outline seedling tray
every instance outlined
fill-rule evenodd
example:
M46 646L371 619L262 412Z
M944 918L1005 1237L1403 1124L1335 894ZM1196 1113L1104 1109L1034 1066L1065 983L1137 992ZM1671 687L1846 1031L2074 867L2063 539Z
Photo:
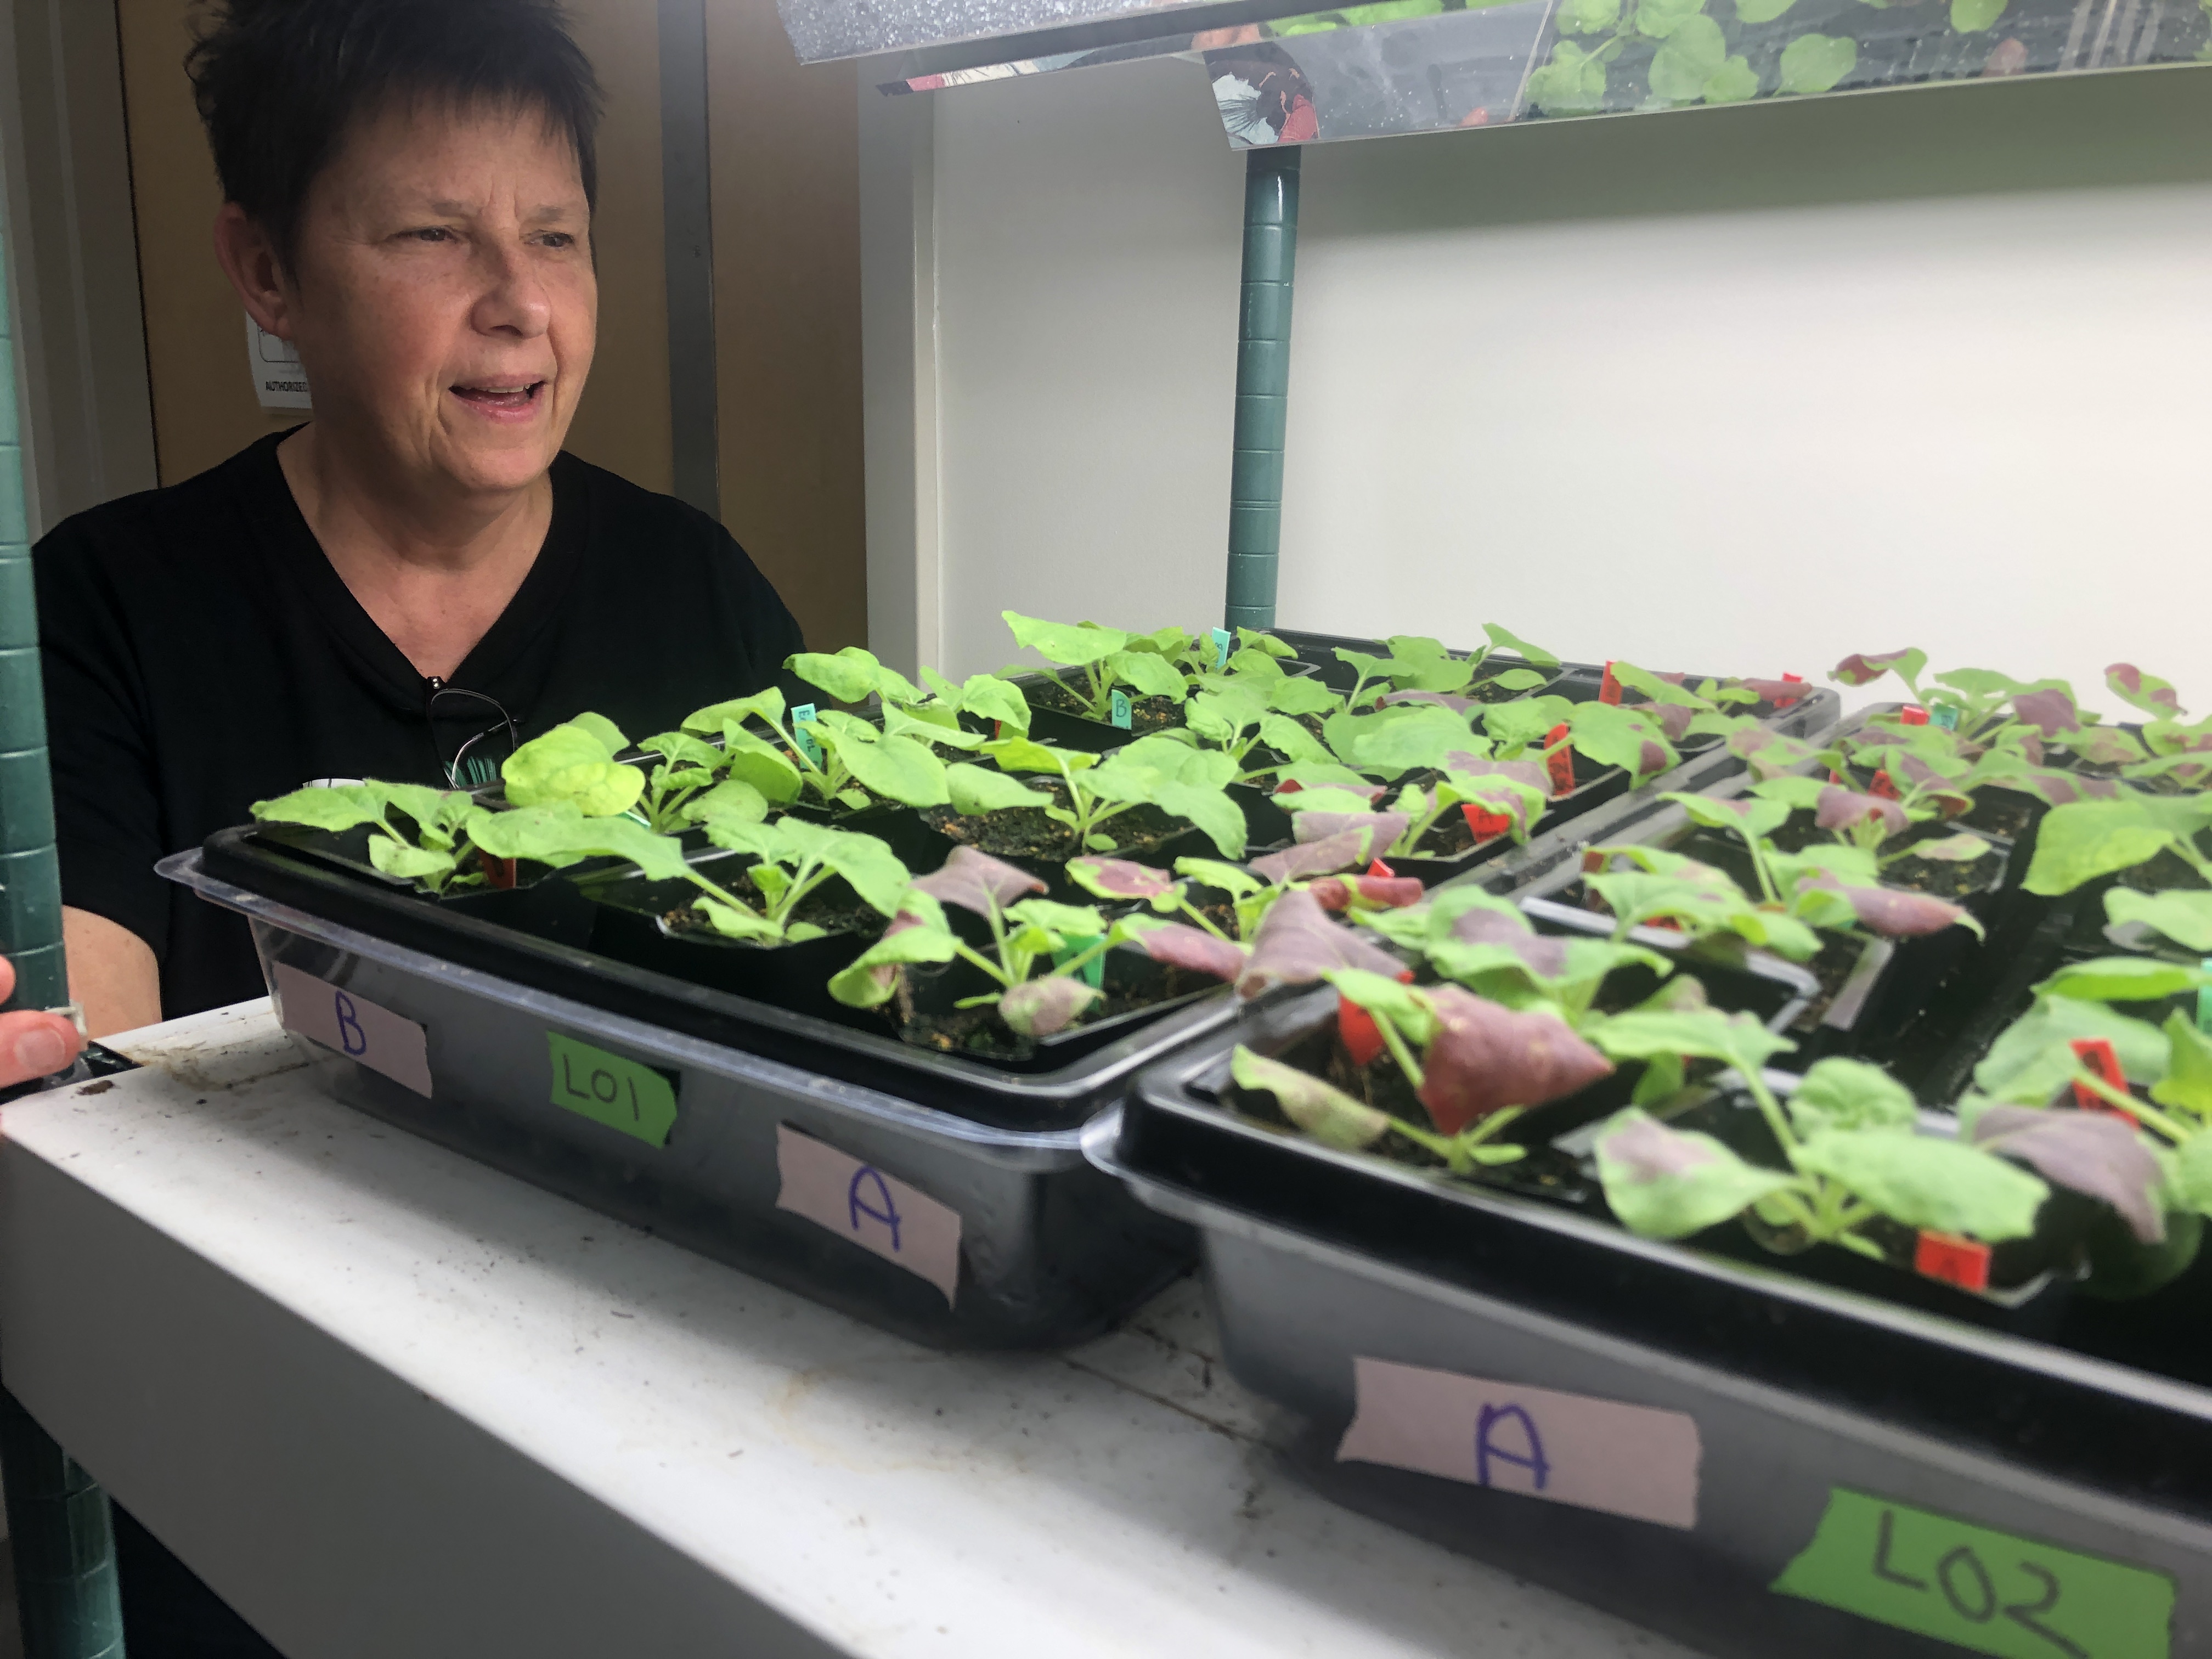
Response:
M1055 1346L1102 1329L1188 1264L1189 1236L1085 1164L1079 1144L1083 1122L1115 1103L1141 1065L1234 1016L1226 988L1104 1041L1042 1045L1036 1071L1007 1071L699 986L490 924L453 906L371 885L235 830L163 863L161 872L248 918L280 1012L303 1037L319 1082L335 1097L503 1170L917 1340L939 1346ZM873 1212L899 1207L870 1178L928 1200L957 1220L957 1274L950 1296L906 1259L872 1254L895 1231ZM830 1148L852 1164L855 1204L836 1229L778 1204L794 1180L785 1130ZM604 1121L606 1109L562 1090L595 1053L623 1105L665 1085L673 1112L663 1139ZM394 1032L419 1055L411 1084L347 1053L362 1030ZM338 1012L292 1005L288 993L348 999Z
M1198 1226L1225 1359L1239 1380L1310 1419L1295 1459L1329 1496L1426 1536L1540 1579L1723 1656L2011 1654L2212 1656L2212 1358L2200 1335L2210 1280L2199 1270L2127 1311L2168 1334L2154 1370L2106 1353L2106 1310L2045 1298L2012 1311L1929 1285L1930 1306L1911 1306L1682 1245L1650 1242L1561 1206L1477 1191L1228 1117L1205 1097L1239 1037L1258 1048L1301 1017L1290 1002L1261 1010L1150 1068L1121 1114L1093 1123L1085 1149L1160 1212ZM1506 1435L1486 1488L1470 1449L1462 1479L1334 1457L1358 1402L1358 1360L1471 1377L1495 1425L1516 1407L1553 1427L1549 1467L1583 1488L1532 1498L1528 1443ZM1641 1423L1592 1468L1555 1409L1558 1395L1680 1415ZM1667 1469L1650 1445L1688 1433L1691 1450L1666 1494L1680 1511L1663 1522L1580 1505L1622 1502ZM1463 1425L1448 1414L1395 1424L1401 1443L1455 1457Z

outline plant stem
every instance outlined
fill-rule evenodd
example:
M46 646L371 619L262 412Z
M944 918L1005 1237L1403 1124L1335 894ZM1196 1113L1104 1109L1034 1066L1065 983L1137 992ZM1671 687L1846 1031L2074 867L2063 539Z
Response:
M1009 988L1016 982L1000 965L985 957L965 944L956 940L955 948L957 955L981 969L994 979Z
M1227 940L1228 937L1200 911L1191 905L1186 898L1178 898L1178 906L1187 914L1204 930L1217 938Z
M2077 1086L2086 1089L2178 1144L2188 1141L2197 1133L2149 1103L2128 1092L2116 1089L2101 1078L2077 1066L2069 1080Z
M1762 1078L1753 1068L1738 1068L1738 1074L1754 1099L1782 1150L1786 1153L1793 1152L1800 1143L1782 1107Z
M1387 1015L1377 1015L1370 1011L1370 1016L1402 1073L1417 1092L1425 1085L1425 1074L1420 1063L1413 1057L1394 1023Z

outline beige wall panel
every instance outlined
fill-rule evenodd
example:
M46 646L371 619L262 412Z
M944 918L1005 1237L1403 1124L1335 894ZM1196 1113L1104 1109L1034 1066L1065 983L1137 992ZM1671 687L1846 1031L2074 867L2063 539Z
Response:
M205 470L260 436L298 422L300 412L261 410L246 365L243 311L216 261L210 228L222 197L182 61L192 39L186 0L118 0L118 8L158 469L162 484L174 483Z
M720 489L724 521L793 610L811 649L830 651L867 640L866 534L863 484L856 82L851 64L798 65L771 0L714 0L707 8L719 408Z
M160 479L172 484L217 463L262 434L296 423L298 413L260 410L246 369L242 311L214 258L210 226L222 198L182 62L191 39L188 0L118 0ZM601 317L598 362L570 435L571 450L653 489L666 490L671 477L654 0L570 0L579 39L598 69L608 94L600 146L599 264Z

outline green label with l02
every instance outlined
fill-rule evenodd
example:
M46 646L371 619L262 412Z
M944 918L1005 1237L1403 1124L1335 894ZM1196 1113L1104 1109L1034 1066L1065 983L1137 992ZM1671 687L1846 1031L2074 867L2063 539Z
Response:
M1832 1489L1814 1538L1770 1588L2001 1659L2169 1659L2175 1584L2163 1573L1996 1530L1839 1486Z
M551 1071L550 1103L658 1147L665 1145L678 1117L676 1085L657 1068L550 1030L547 1036Z

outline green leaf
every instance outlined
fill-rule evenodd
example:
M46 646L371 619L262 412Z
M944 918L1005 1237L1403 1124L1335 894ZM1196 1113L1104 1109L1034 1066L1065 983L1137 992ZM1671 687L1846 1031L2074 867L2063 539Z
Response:
M1711 1008L1674 1012L1643 1008L1589 1021L1582 1034L1609 1060L1652 1059L1662 1054L1715 1059L1746 1073L1758 1073L1775 1054L1793 1050L1796 1044L1768 1030L1750 1013L1727 1014Z
M1547 696L1484 706L1480 712L1482 726L1503 757L1510 758L1527 747L1544 744L1551 730L1562 722L1569 722L1575 705L1561 696Z
M1677 33L1687 20L1703 15L1704 0L1639 0L1632 21L1636 32L1650 40L1667 40ZM1717 66L1720 55L1716 54L1713 61Z
M1748 793L1759 799L1778 802L1792 810L1809 810L1816 808L1820 796L1829 786L1824 778L1792 774L1765 779L1750 785Z
M495 858L525 857L546 862L566 862L580 857L610 856L628 860L656 880L685 876L689 871L677 839L655 834L625 817L586 817L570 801L496 811L479 806L471 811L467 821L468 837L478 848Z
M309 786L276 798L253 803L249 810L256 820L295 823L336 833L365 823L380 823L383 814L380 791L368 785Z
M1788 819L1791 807L1784 802L1756 799L1739 803L1723 801L1696 794L1668 792L1658 798L1680 805L1693 823L1749 837L1766 836ZM1738 811L1739 804L1747 810Z
M2163 1027L2169 1048L2165 1076L2150 1086L2149 1094L2154 1103L2190 1111L2203 1116L2212 1117L2212 1041L2187 1014L2179 1010L2171 1012Z
M2212 983L2212 976L2197 967L2148 957L2130 956L2100 958L2063 964L2052 975L2034 988L2039 994L2100 1002L2134 1002L2159 1000Z
M2141 923L2185 948L2202 954L2212 952L2212 892L2201 890L2175 890L2149 894L2124 886L2116 886L2106 893L2104 904L2108 920L2114 924Z
M766 819L769 802L756 787L740 779L728 778L685 803L681 811L684 819L707 826L710 841L715 839L716 831L738 825L759 823Z
M797 799L803 788L801 773L779 748L744 731L733 722L726 726L725 752L728 757L725 769L728 778L747 783L772 805L787 805Z
M1628 708L1599 702L1577 705L1571 719L1573 744L1589 757L1604 765L1620 767L1639 782L1675 765L1677 757L1662 729L1650 716ZM1717 33L1719 26L1702 18ZM1674 49L1672 40L1665 51Z
M1788 11L1794 0L1736 0L1735 15L1738 21L1747 24L1760 24L1773 21Z
M1105 935L1108 925L1097 907L1069 905L1042 898L1024 899L1009 907L1005 914L1016 921L1040 927L1065 939L1097 939Z
M1686 1237L1737 1216L1762 1199L1794 1184L1787 1174L1748 1164L1724 1144L1707 1134L1674 1131L1633 1106L1611 1119L1595 1144L1595 1152L1607 1202L1622 1224L1640 1236L1665 1239Z
M567 724L584 731L599 742L605 749L605 758L612 758L628 746L627 740L621 730L611 720L595 713L586 712L573 717Z
M1019 646L1036 650L1049 662L1066 665L1085 665L1101 661L1126 649L1130 636L1121 631L1085 624L1074 625L1055 623L1006 611L1001 613Z
M1357 1101L1316 1077L1237 1045L1232 1055L1231 1073L1238 1086L1250 1091L1273 1094L1284 1114L1294 1125L1321 1144L1345 1150L1358 1150L1371 1145L1389 1131L1392 1121L1384 1114Z
M747 719L757 717L772 726L781 726L787 709L783 695L780 689L772 688L753 696L712 704L694 712L681 723L685 731L720 733L732 721L742 726Z
M379 832L369 837L368 852L372 866L382 873L397 878L413 879L431 879L447 875L455 868L456 858L453 853L413 846Z
M871 742L853 742L848 733L836 739L837 755L855 780L875 794L917 808L945 804L949 800L945 765L926 744L905 737L884 737Z
M1345 999L1380 1018L1385 1018L1418 1046L1425 1047L1434 1039L1439 1022L1428 1000L1413 987L1365 969L1346 968L1328 971L1321 976L1334 986Z
M1106 666L1115 681L1127 684L1146 696L1165 696L1181 702L1188 690L1181 675L1169 661L1158 654L1122 650L1107 659Z
M846 647L835 654L801 652L787 659L785 667L838 702L857 703L880 691L885 702L912 703L921 701L921 693L894 671L885 668L873 654L859 647Z
M1856 66L1857 42L1849 38L1809 33L1793 40L1780 55L1778 93L1808 95L1830 91L1852 72Z
M1853 1131L1832 1128L1811 1136L1796 1149L1792 1158L1802 1171L1829 1178L1902 1224L1994 1242L2027 1237L2033 1231L2036 1213L2050 1191L2043 1181L2002 1158L1954 1140L1875 1128Z
M720 769L724 757L721 750L700 738L681 732L668 732L640 740L641 750L660 756L672 770L688 766L712 771Z
M2200 1133L2181 1146L2175 1155L2172 1175L2168 1185L2168 1194L2186 1209L2198 1214L2212 1216L2212 1133Z
M846 1006L864 1008L880 1006L896 993L898 981L895 974L879 974L875 970L915 963L943 963L954 959L958 942L940 923L918 925L888 933L847 968L830 978L828 988L834 999Z
M1951 0L1949 15L1952 30L1960 33L1972 33L1985 31L1996 23L2006 9L2007 0Z
M2153 1083L2163 1075L2170 1056L2166 1035L2146 1022L2118 1014L2102 1004L2069 998L2039 998L2029 1012L1999 1036L1974 1072L1975 1085L1982 1092L2005 1103L2044 1106L2071 1077L2078 1063L2069 1046L2073 1040L2104 1038L2112 1042L2124 1073L2133 1083Z
M1759 78L1743 55L1728 57L1722 66L1706 79L1702 88L1703 97L1707 104L1717 105L1746 100L1756 96L1759 90Z
M1236 859L1243 854L1249 836L1249 827L1241 808L1219 788L1177 781L1161 784L1152 794L1152 802L1172 817L1187 819L1205 833L1224 858Z
M1527 85L1529 101L1547 114L1567 115L1595 112L1604 106L1607 88L1607 63L1564 39L1555 45L1551 60L1530 74ZM1339 655L1349 659L1359 653L1350 653L1339 647Z
M976 816L991 811L1021 807L1048 807L1053 803L1050 794L1028 787L1006 774L967 763L957 763L945 769L948 795L954 811L963 816Z
M999 739L985 745L982 751L992 757L1003 770L1060 774L1063 768L1071 772L1095 767L1100 757L1085 751L1063 750L1038 744L1025 737Z
M1541 667L1557 669L1561 662L1555 653L1522 638L1500 624L1485 623L1482 627L1492 650L1502 650L1518 655L1530 664Z
M2143 863L2164 848L2174 836L2167 823L2157 820L2141 796L2072 802L2052 808L2040 822L2034 855L2024 885L2029 892L2046 896L2061 896L2095 878Z
M1812 1135L1824 1129L1911 1129L1917 1120L1917 1106L1911 1093L1876 1066L1853 1060L1833 1057L1817 1061L1805 1074L1788 1103L1792 1121L1802 1134Z
M750 910L736 908L702 894L695 902L696 908L704 914L717 933L725 937L781 944L787 937L786 930L775 922Z
M501 769L507 799L518 806L539 806L563 801L574 802L584 817L606 817L627 811L643 793L647 779L640 768L613 763L603 737L582 726L568 721L520 746L504 763Z
M1676 103L1692 102L1702 97L1705 82L1723 67L1727 54L1722 26L1699 10L1674 21L1654 57L1646 76L1653 98Z
M1269 708L1281 714L1297 716L1328 713L1340 707L1341 698L1316 676L1287 676L1267 685L1265 699Z
M1395 705L1374 715L1359 718L1349 738L1350 753L1340 748L1338 753L1356 769L1393 778L1410 770L1442 767L1445 755L1454 750L1472 750L1477 746L1467 718L1435 704Z

